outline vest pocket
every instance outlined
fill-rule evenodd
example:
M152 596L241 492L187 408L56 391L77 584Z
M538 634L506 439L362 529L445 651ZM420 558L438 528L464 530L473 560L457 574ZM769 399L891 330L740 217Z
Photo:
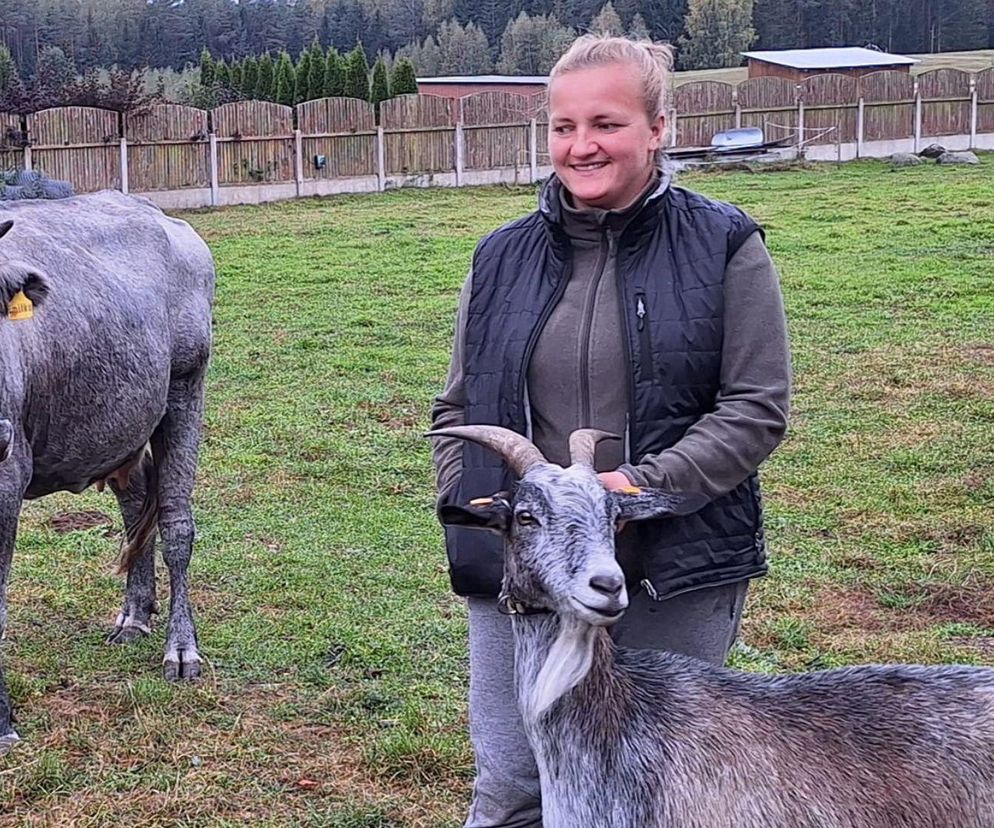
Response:
M652 346L652 340L650 328L649 315L647 309L646 295L642 293L635 293L636 329L638 333L642 376L653 382L657 381Z

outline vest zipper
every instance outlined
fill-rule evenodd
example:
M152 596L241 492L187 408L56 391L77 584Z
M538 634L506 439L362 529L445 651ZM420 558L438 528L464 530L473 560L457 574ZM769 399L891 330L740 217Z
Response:
M636 444L634 432L635 410L635 388L634 373L632 369L632 338L631 321L626 309L624 298L626 294L625 285L622 270L620 266L620 257L616 255L615 273L623 326L624 330L623 343L625 358L627 382L627 395L626 432L624 436L624 458L626 463L631 464L636 462L633 452Z
M647 306L645 293L637 293L635 297L636 303L637 330L639 334L641 356L644 366L643 375L648 376L651 380L655 378L655 371L650 327L648 319Z
M580 382L580 412L579 427L588 428L592 426L590 375L590 336L593 325L593 314L600 283L614 248L614 235L610 228L606 228L597 267L584 297L583 316L581 321L579 378ZM603 247L606 240L606 251Z
M565 263L559 281L553 294L548 301L534 327L527 342L519 375L519 386L517 390L517 397L522 403L526 430L530 431L530 425L532 421L529 397L527 391L527 377L528 367L540 334L553 310L563 295L572 272L572 260L571 255L569 260ZM526 434L529 439L533 436Z

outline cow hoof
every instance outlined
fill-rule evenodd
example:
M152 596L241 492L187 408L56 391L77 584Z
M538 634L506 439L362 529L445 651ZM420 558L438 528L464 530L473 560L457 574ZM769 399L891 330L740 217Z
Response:
M194 650L191 656L181 649L173 653L171 657L167 655L163 662L163 675L166 681L174 682L187 680L191 681L199 679L201 672L201 664L199 655Z
M10 731L0 737L0 757L6 755L17 742L21 740L16 732Z
M129 644L139 640L149 635L150 631L137 626L126 626L117 628L106 637L106 643L114 645Z

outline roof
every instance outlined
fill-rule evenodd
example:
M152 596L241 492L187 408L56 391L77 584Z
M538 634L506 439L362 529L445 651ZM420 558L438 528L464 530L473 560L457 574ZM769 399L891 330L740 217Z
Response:
M818 69L910 65L921 62L917 59L859 47L841 47L839 48L821 48L786 50L741 52L748 58L798 69Z
M417 83L454 84L519 84L524 85L547 84L548 76L520 76L498 75L473 75L469 76L417 77Z

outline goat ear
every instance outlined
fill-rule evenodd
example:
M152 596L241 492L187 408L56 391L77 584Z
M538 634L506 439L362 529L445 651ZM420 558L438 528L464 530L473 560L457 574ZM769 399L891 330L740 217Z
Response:
M484 498L471 502L468 506L452 505L442 505L439 510L439 517L443 525L485 529L501 532L507 531L510 527L511 509L509 502L501 496L496 496L489 498Z
M685 513L683 498L658 489L646 488L639 488L637 492L627 493L620 491L610 492L617 506L617 519L619 523L625 522L667 517Z

